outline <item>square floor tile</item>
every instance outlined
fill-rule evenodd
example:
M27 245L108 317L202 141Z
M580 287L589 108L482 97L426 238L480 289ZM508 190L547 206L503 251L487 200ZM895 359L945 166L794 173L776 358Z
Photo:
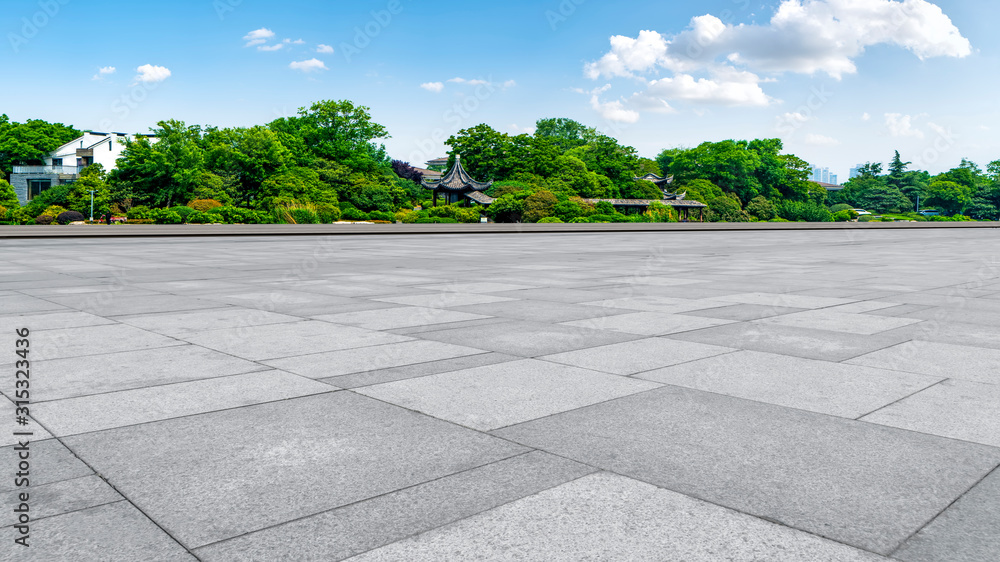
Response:
M728 324L734 321L655 312L640 312L634 313L581 320L563 323L563 325L599 330L606 330L640 335L655 336L685 332Z
M394 308L328 315L314 316L315 319L337 324L353 326L373 330L385 330L484 319L490 316L437 308L415 307L400 307Z
M495 431L496 435L562 456L881 554L890 552L1000 463L1000 449L671 386L666 387Z
M921 322L920 320L906 318L875 316L865 314L834 312L829 309L823 309L776 316L755 321L761 324L777 324L794 328L805 328L867 335L871 335Z
M911 341L851 359L849 363L868 366L972 381L991 384L1000 384L1000 350L922 341Z
M682 314L693 316L731 320L736 321L748 321L800 312L806 309L770 306L750 304L740 304L682 312Z
M528 359L355 389L359 393L476 429L490 430L643 391L658 387L656 383L634 380L567 366Z
M730 348L659 338L648 338L640 340L590 348L540 357L539 359L605 372L620 375L631 375L642 372L732 352Z
M556 323L607 316L625 314L629 311L614 308L547 301L519 300L507 302L463 306L455 309L463 312L530 321L550 323Z
M99 355L118 352L183 345L185 343L175 339L130 326L118 324L48 330L34 335L30 338L31 344L30 357L33 362L47 360Z
M384 297L373 299L382 302L419 307L444 308L477 304L508 302L515 300L511 298L484 294L470 294L454 292L437 292L430 294L412 295L406 296Z
M300 356L266 361L266 364L290 372L316 379L326 378L454 358L458 357L488 353L487 351L434 341L417 340L406 342Z
M70 437L65 442L121 492L186 546L193 548L384 494L525 452L522 447L349 392L338 392Z
M299 317L278 314L256 309L235 307L162 314L117 317L116 319L122 323L142 328L149 331L170 336L182 336L196 332L227 328L238 328L247 326L283 323L301 321Z
M498 324L437 331L420 334L422 339L439 341L526 357L533 357L638 339L642 336L564 325L517 321L511 321Z

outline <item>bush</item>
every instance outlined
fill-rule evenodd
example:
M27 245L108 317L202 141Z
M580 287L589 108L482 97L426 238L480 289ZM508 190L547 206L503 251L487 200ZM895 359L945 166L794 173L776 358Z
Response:
M169 210L177 214L181 218L181 222L186 223L191 214L193 214L198 211L186 206L176 206L169 209Z
M762 196L758 196L749 202L746 207L746 212L753 217L761 221L769 221L777 216L777 209L771 201Z
M333 223L339 221L342 215L341 210L335 205L328 203L319 203L315 205L318 218L320 223L327 224Z
M52 216L48 215L40 215L34 219L35 224L40 225L48 225L52 224L55 220Z
M126 214L126 218L131 222L135 219L151 219L151 211L148 207L144 206L137 206L129 210Z
M197 211L206 212L214 208L221 207L223 206L223 204L213 199L200 199L189 202L187 206Z
M195 212L188 217L188 222L192 224L219 224L223 222L223 220L221 216L217 214L206 213L202 212Z
M232 224L260 224L263 220L262 215L256 211L232 206L225 206L212 209L205 214L218 216L223 223Z
M833 222L849 222L853 220L858 214L849 209L841 210L833 214Z
M305 208L296 208L288 211L295 224L315 224L319 223L319 219L316 213L309 209Z
M557 217L546 217L541 219L537 222L540 224L545 224L561 223L565 222L563 221Z
M67 212L67 209L61 206L54 205L50 206L40 213L40 216L51 216L54 220L61 214Z
M155 224L155 221L148 219L130 219L127 224L134 225L142 225Z
M378 221L395 222L395 214L382 211L373 211L368 214L368 221Z
M858 221L861 222L867 223L868 222L876 222L877 219L870 215L864 215L859 218Z
M342 220L353 221L369 221L369 215L353 207L350 207L343 210L341 218Z
M591 222L590 218L586 217L576 217L572 219L567 222L577 224L582 223L586 223Z
M182 217L177 213L168 209L152 209L149 214L149 219L153 221L157 224L180 224L182 221Z
M61 225L65 225L69 224L73 222L80 222L85 220L83 214L76 211L68 211L61 213L57 216L56 221Z
M794 222L833 222L833 215L827 207L811 202L785 201L780 202L777 206L778 216L787 220Z
M730 193L724 196L713 199L709 206L708 218L712 222L751 222L750 216L747 212L743 210L739 199L734 194Z
M606 223L615 222L614 217L610 215L598 214L588 216L586 222L597 223Z
M837 204L830 208L831 213L835 214L841 211L848 210L853 210L852 205L844 204Z

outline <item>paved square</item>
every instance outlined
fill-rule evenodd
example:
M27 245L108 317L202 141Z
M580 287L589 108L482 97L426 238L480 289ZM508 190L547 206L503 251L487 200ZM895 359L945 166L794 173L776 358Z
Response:
M32 547L28 553L0 547L0 561L271 560L443 561L490 560L663 560L1000 561L1000 277L983 265L996 241L995 229L857 229L846 231L766 230L560 234L0 240L0 251L17 259L0 261L0 317L7 328L30 328ZM16 467L14 329L4 329L0 406L0 465ZM0 480L0 501L9 506L17 497L13 477ZM0 526L11 532L13 511L7 510Z

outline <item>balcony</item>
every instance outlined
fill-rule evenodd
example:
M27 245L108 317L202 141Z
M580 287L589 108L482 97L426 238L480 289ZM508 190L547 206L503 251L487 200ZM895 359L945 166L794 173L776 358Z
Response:
M27 174L50 175L78 175L83 167L71 166L14 166L12 174Z

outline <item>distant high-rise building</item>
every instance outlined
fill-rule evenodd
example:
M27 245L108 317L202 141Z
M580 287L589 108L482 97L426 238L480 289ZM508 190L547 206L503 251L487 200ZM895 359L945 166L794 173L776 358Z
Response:
M829 168L822 168L814 167L813 169L812 180L816 182L827 183L836 183L830 179L836 176L831 176Z
M860 176L860 170L863 166L862 164L858 164L857 166L850 169L850 179L853 179Z
M836 174L831 174L829 183L836 185L839 185L838 179L838 175Z

